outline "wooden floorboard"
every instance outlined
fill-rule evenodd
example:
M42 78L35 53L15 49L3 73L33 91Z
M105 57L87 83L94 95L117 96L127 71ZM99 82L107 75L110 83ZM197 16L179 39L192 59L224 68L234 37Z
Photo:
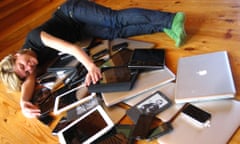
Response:
M175 74L177 69L177 62L180 57L216 51L227 50L229 55L232 70L237 91L237 99L240 99L240 16L240 0L174 0L176 1L163 0L96 0L97 3L117 9L132 7L138 7L173 12L182 11L186 13L186 21L185 25L188 36L186 44L179 48L176 48L173 41L163 33L151 34L131 37L131 39L154 42L158 48L166 48L166 64ZM49 18L53 11L65 0L25 0L21 1L7 0L2 0L0 3L0 59L9 53L15 51L21 47L28 31L29 31ZM58 140L56 137L51 135L51 129L35 119L27 119L22 115L19 104L19 93L7 91L0 82L0 143L5 144L24 144L28 143L33 144L57 144ZM240 144L240 130L238 130L229 141L229 144ZM12 4L17 4L16 6L12 6ZM27 5L32 7L26 7Z

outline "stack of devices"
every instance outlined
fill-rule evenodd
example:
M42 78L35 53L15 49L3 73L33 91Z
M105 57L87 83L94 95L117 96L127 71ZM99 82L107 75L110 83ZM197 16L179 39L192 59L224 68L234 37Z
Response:
M32 99L32 103L38 105L41 111L41 113L40 120L46 124L48 124L53 120L51 116L49 115L53 110L57 113L58 113L58 109L54 108L54 105L58 102L60 98L58 96L80 85L84 80L87 71L82 64L77 61L77 59L72 56L65 54L61 54L54 62L50 64L45 73L41 75L37 78L37 82L41 85L38 89L36 89ZM72 100L76 100L76 97L75 99Z
M91 84L89 87L89 91L92 92L101 93L104 101L107 106L111 106L145 91L149 90L159 85L166 83L175 79L174 75L165 65L165 50L157 48L127 48L128 44L125 42L112 46L114 54L109 57L101 66L102 74L102 79L96 84Z
M116 53L109 59L104 63L103 64L101 68L102 72L102 78L97 84L93 84L89 86L89 91L94 92L106 92L125 91L130 90L134 84L136 80L139 73L139 71L134 69L129 69L127 65L128 62L132 54L132 50L130 50L126 48L123 49Z
M101 92L104 101L107 106L111 106L145 92L159 86L172 81L175 80L175 75L166 67L165 62L165 50L163 49L144 48L132 49L124 48L116 53L107 61L102 65L103 75L103 79L97 84L89 86L89 90L93 92ZM125 69L125 73L121 72Z
M220 104L228 102L222 99L229 99L234 98L236 91L229 61L228 56L226 51L215 52L185 57L179 59L177 72L176 83L174 83L174 87L171 100L175 103L173 108L162 115L166 114L171 115L173 111L175 112L178 107L184 105L179 109L178 114L181 112L182 118L178 119L179 121L183 120L187 122L186 124L190 124L189 127L179 126L179 123L174 123L174 129L176 129L176 133L163 137L159 138L159 142L175 142L180 143L181 140L187 142L182 137L180 142L178 137L186 136L186 132L183 130L189 130L189 134L195 136L202 136L199 140L202 141L211 141L209 134L209 132L215 132L219 129L217 125L221 127L222 120L219 120L220 116L223 116L223 113L227 113L227 111L232 111L236 107L231 105L220 106L221 108L215 105L219 102ZM141 94L132 100L137 99L138 102L130 105L132 106L127 112L128 116L132 119L136 126L136 129L142 129L141 126L142 125L149 130L149 125L145 124L149 121L153 121L152 120L151 116L142 115L143 111L137 109L140 104L149 100L145 100L153 96L149 94L146 98L138 98L145 94ZM136 130L135 139L150 138L150 133L138 133L138 130ZM212 127L200 130L195 127L199 128L210 127L210 120ZM208 137L209 140L201 140L204 137ZM164 123L172 122L172 118L170 120ZM138 123L141 123L140 127L138 128ZM191 142L194 142L194 139L191 139ZM231 99L228 103L232 103ZM157 117L161 118L161 114ZM214 100L221 100L219 101L212 101ZM142 119L149 119L147 120L140 120ZM191 127L193 123L194 127ZM218 107L218 110L215 109ZM181 129L182 131L178 131Z

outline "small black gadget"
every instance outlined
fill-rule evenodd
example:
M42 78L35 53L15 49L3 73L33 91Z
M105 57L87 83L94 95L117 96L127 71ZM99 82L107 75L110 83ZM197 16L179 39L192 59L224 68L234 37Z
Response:
M145 139L147 138L151 127L152 123L154 119L154 116L153 115L145 114L141 114L139 117L137 122L134 128L132 133L131 138L136 140Z
M130 90L134 84L137 78L139 72L137 71L131 70L127 68L129 67L109 67L105 68L102 68L102 79L96 84L91 84L88 88L89 91L92 92L110 92L123 91Z
M173 129L172 125L170 124L172 123L166 122L164 123L163 123L160 125L156 127L151 130L150 131L148 138L147 138L148 140L152 140L164 135L172 131Z
M130 68L138 69L136 68L145 69L160 69L164 68L165 62L165 50L163 49L158 49L154 48L152 49L134 49L133 53L128 65L129 65Z
M128 43L127 42L123 42L112 46L112 50L115 51L120 50L124 48L127 48L128 47Z
M195 124L206 127L209 127L210 125L211 114L200 108L189 103L187 103L187 105L182 111L183 115L184 114Z

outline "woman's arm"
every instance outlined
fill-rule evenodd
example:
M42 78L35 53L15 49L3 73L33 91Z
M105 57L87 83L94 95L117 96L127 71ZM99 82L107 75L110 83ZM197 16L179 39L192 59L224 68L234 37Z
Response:
M37 106L33 105L30 101L34 92L35 86L35 73L34 73L30 75L29 75L23 83L21 89L21 95L20 104L22 111L23 115L29 118L34 118L40 116L40 110Z
M92 82L95 84L101 77L101 73L99 68L94 64L92 60L79 46L68 42L53 36L43 31L40 34L41 39L44 44L45 45L51 48L55 49L64 53L66 53L70 54L74 56L85 66L88 71L85 82L86 82L86 85L88 85Z

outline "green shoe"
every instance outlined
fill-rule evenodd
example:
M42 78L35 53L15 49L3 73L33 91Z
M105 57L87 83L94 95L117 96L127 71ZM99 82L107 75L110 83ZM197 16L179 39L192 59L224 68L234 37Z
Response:
M180 47L185 41L186 37L186 33L184 27L185 18L185 14L182 12L177 12L173 20L171 29L164 28L163 30L169 37L175 41L175 43L176 47Z

